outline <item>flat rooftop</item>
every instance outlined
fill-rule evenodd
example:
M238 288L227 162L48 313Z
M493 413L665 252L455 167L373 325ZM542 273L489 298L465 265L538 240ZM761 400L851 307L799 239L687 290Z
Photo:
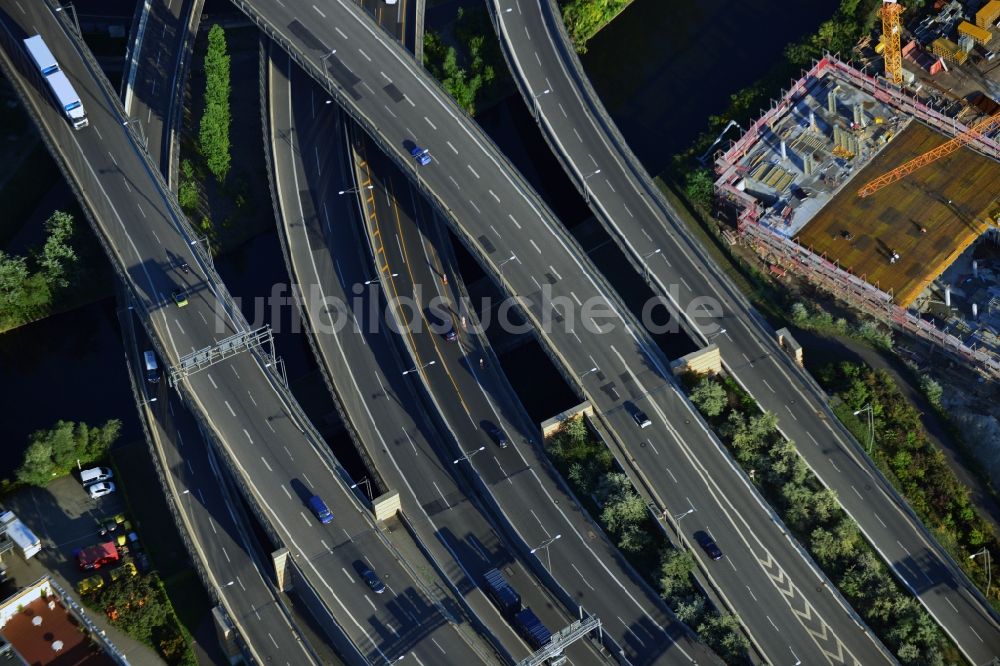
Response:
M12 616L2 629L2 634L7 640L26 661L34 666L115 666L115 662L90 640L78 621L53 595L46 599L36 599Z
M989 227L988 217L1000 193L1000 164L974 151L963 148L864 199L857 197L857 190L868 181L945 142L948 138L919 122L910 122L809 221L797 236L800 243L894 296L899 305L906 307L967 248ZM889 260L893 253L900 255L894 263Z

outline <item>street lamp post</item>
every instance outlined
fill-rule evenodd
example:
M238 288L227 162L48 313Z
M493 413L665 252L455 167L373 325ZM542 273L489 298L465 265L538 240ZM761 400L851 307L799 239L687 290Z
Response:
M973 560L980 555L986 554L985 555L988 578L988 583L986 593L987 600L989 598L991 587L991 556L989 550L985 546L982 550L970 556L969 559Z
M338 195L358 193L362 190L370 190L374 189L374 185L371 184L363 186L358 186L343 190L338 191Z
M661 253L661 249L658 248L642 256L644 278L647 283L650 281L649 276L649 270L646 262L649 258L653 256Z
M332 49L329 53L321 57L321 68L325 77L327 81L328 87L332 89L332 85L330 81L330 76L326 64L326 60L332 56L337 53L336 49Z
M533 115L536 122L538 122L539 116L538 101L541 96L551 93L551 89L546 89L536 94L532 94L532 99Z
M551 558L549 548L549 546L562 537L560 533L547 539L537 546L529 551L531 555L540 550L545 550L547 561L547 569L551 574Z
M874 441L874 423L873 408L870 402L859 410L853 412L853 415L858 416L867 411L868 417L869 435L867 447L867 451L870 457L872 448Z
M370 285L379 282L379 278L374 278L369 280L368 280L363 283L365 285ZM389 276L393 278L397 277L400 275L397 273L390 273Z
M482 451L487 447L482 446L477 449L474 449L470 451L464 452L463 451L463 455L453 461L453 464L457 464L463 460L470 461L472 457Z
M434 360L432 360L427 363L423 365L414 367L405 371L401 374L405 375L424 369L430 366L435 364L437 362Z
M367 477L362 477L359 481L353 484L348 488L352 489L356 489L359 485L363 485L367 490L368 496L370 500L373 498L370 481Z
M585 377L590 374L596 372L600 369L596 366L586 371L580 375L580 380L582 381L584 377Z
M727 329L725 328L720 329L720 330L713 334L709 335L707 339L710 341L711 340L726 333Z
M503 269L505 265L511 261L516 260L516 254L512 253L510 257L500 262L498 266L499 275L500 277L501 287L505 287L505 282L503 276Z
M78 16L74 4L71 2L67 4L71 11L78 36L82 37L82 32L79 21ZM63 12L65 8L61 6L55 8L54 12Z
M587 181L590 178L601 173L601 169L598 168L594 171L582 177L582 183L586 201L589 205L590 198L590 194L588 185Z
M138 128L139 137L142 142L144 149L148 151L148 138L147 138L141 123L139 119L133 118L129 118L123 122L123 127L127 128L134 125Z

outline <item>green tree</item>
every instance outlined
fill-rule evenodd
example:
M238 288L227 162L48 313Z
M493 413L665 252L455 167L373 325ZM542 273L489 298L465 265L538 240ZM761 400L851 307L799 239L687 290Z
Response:
M204 100L205 106L200 125L199 141L201 153L205 158L208 169L219 182L224 181L231 167L230 132L231 121L230 100L231 85L230 74L230 57L227 52L225 32L220 25L216 24L210 29L204 64L206 83Z
M668 599L673 597L678 593L691 588L690 574L694 567L694 561L692 556L688 551L674 550L669 550L663 556L660 569L660 583L662 596Z
M21 465L16 471L15 476L20 482L31 485L44 486L54 478L68 474L74 467L95 462L106 456L112 444L120 435L121 425L120 420L110 420L101 427L91 427L81 422L59 421L50 430L39 430L32 434Z
M38 259L42 274L51 289L60 289L68 286L73 273L71 266L78 261L78 257L71 243L74 232L74 221L72 216L62 211L55 211L44 224L47 234L45 245Z
M685 193L688 199L705 213L711 212L714 199L714 182L710 171L706 169L696 169L688 172L685 176Z
M0 312L5 318L19 316L22 312L27 301L29 272L26 259L22 257L9 255L0 250Z
M728 398L724 387L716 381L707 377L700 380L690 394L690 399L699 410L708 417L715 417L721 414L728 404Z
M706 643L714 649L725 662L730 663L742 662L746 656L746 652L749 647L749 642L742 632L738 619L733 615L727 613L719 615L712 615L705 617L702 623L698 626L697 631Z
M943 390L942 385L927 374L920 376L920 386L929 401L936 407L940 408L943 395Z

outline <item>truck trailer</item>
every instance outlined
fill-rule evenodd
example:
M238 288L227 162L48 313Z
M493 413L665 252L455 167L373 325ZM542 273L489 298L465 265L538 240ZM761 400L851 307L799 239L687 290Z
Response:
M85 111L79 97L68 78L61 70L56 60L40 35L36 35L23 40L26 48L39 73L46 82L51 92L65 115L75 129L81 129L89 124Z

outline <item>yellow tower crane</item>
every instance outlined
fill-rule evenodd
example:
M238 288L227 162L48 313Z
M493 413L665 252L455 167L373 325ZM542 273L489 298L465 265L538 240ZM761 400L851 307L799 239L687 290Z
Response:
M903 82L900 15L905 9L894 0L883 0L881 11L884 51L885 78L892 83L898 85Z

